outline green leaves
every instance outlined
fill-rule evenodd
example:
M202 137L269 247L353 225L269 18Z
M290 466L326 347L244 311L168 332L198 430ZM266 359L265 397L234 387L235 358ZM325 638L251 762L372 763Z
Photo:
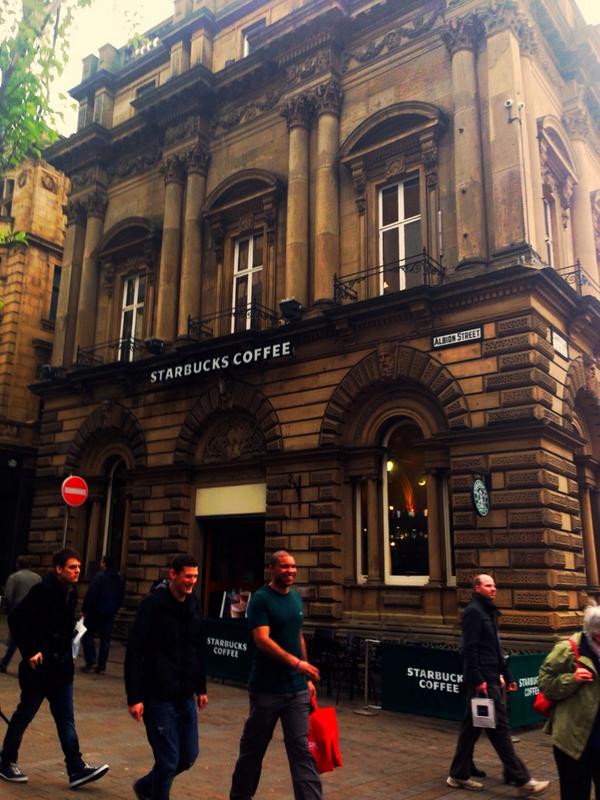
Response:
M58 116L49 103L49 88L62 71L68 59L68 35L75 9L91 6L92 0L0 0L0 174L17 165L26 157L39 154L41 150L57 138L55 127Z

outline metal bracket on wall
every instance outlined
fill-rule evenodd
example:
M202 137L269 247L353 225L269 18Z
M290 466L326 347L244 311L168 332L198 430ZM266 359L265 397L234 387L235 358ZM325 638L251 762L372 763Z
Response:
M302 474L296 477L290 473L288 476L288 484L295 489L297 497L297 505L299 509L301 506L302 479Z

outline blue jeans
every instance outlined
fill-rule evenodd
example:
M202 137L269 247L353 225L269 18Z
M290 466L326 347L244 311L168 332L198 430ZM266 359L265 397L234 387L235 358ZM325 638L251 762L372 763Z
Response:
M199 754L198 726L195 695L177 702L161 701L152 699L144 700L144 713L143 717L149 742L156 762L150 772L135 783L140 794L153 800L168 800L172 783L176 775L191 768Z
M108 617L86 617L86 624L88 628L82 639L85 661L87 666L91 666L96 665L97 670L101 671L105 671L109 653L110 643L114 621L114 616ZM99 636L100 641L99 645L98 658L96 663L96 650L94 636Z
M322 787L315 761L308 748L308 720L310 705L309 691L283 695L250 691L250 713L241 738L239 755L233 774L229 800L250 800L256 793L260 778L262 762L278 719L281 719L286 750L291 773L295 800L322 800Z
M73 684L53 686L44 685L43 681L34 676L22 676L23 670L32 670L26 663L22 662L19 674L21 692L20 701L10 720L0 755L0 759L3 763L10 762L16 763L23 736L28 726L34 718L44 699L48 700L51 713L54 719L60 742L64 755L68 774L72 775L84 767L84 762L81 755L77 733L75 727L73 707Z

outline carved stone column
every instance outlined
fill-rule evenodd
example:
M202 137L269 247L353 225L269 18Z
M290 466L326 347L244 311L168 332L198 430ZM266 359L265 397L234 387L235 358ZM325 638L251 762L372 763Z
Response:
M339 138L339 118L343 96L340 87L333 81L316 88L315 100L318 117L315 213L315 254L313 278L313 298L315 302L332 300L333 294L333 275L338 272L339 254L339 194L337 168L337 157Z
M590 154L586 143L592 135L588 113L581 100L564 114L564 121L571 140L571 144L576 164L578 182L574 189L571 218L573 227L575 252L575 256L580 262L583 268L594 280L598 280L598 267L596 257L596 247L592 206L592 192L595 187L589 180L592 174Z
M179 154L165 159L161 168L165 178L165 204L158 289L156 301L156 322L155 329L156 337L168 341L174 341L178 315L177 306L179 294L179 286L181 247L181 232L184 178L185 174L185 163Z
M522 142L522 120L510 122L510 118L519 116L519 103L523 101L522 80L519 41L516 32L522 20L515 2L492 5L480 14L487 36L487 72L488 118L491 188L492 229L490 233L490 240L495 254L527 241L525 171ZM506 108L506 100L512 100L512 107Z
M78 300L79 296L85 232L86 214L84 205L79 201L68 203L65 211L67 218L67 225L63 255L62 268L52 353L51 362L53 366L69 366L73 360L73 354Z
M202 226L201 213L206 193L206 178L210 157L203 145L197 144L187 155L187 175L183 230L183 241L181 263L181 278L179 286L179 309L177 331L178 337L186 337L188 332L188 317L198 318L200 314L201 284L202 278Z
M97 294L99 278L95 251L103 235L105 213L108 202L108 198L102 192L96 191L86 197L84 202L87 210L87 223L83 251L81 278L77 311L76 332L75 341L77 347L92 347L95 341Z
M488 254L486 209L483 181L483 169L480 114L476 67L476 54L477 42L481 35L481 26L476 15L471 14L448 22L442 37L451 55L454 104L454 175L456 206L457 260L459 268L484 263Z
M289 133L288 184L286 232L286 254L285 293L286 297L294 297L304 305L308 305L309 259L309 130L313 107L312 99L306 95L300 95L290 100L282 112L287 121Z
M585 569L589 587L596 589L600 588L598 557L595 540L591 499L591 489L587 482L582 485L580 484L580 499L581 509L582 531L585 561Z

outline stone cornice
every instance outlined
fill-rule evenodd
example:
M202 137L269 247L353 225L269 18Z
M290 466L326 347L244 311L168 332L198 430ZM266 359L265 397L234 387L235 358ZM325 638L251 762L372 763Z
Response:
M45 150L43 154L44 160L69 176L77 169L94 162L102 161L107 154L110 143L110 131L95 122L67 139L60 140Z
M162 85L148 92L131 102L134 109L154 123L164 124L188 114L190 107L202 108L206 109L210 107L214 91L214 78L213 73L200 63L180 75L172 78Z

